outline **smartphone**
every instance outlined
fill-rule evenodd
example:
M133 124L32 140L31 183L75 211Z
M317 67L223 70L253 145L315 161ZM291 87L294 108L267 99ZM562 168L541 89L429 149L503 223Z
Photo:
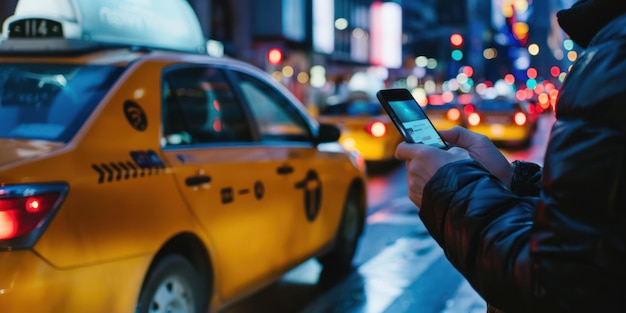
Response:
M413 143L421 143L443 149L448 149L449 147L441 137L419 104L408 89L384 89L377 92L377 97L384 109L405 139L406 142Z

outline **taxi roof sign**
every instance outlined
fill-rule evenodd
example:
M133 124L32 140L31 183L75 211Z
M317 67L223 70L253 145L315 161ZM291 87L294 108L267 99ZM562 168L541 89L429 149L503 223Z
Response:
M2 30L2 35L5 42L15 39L33 41L33 39L60 39L77 40L105 44L135 46L200 53L206 53L206 42L200 24L194 11L186 0L19 0L13 15L5 20ZM32 42L25 45L33 48Z

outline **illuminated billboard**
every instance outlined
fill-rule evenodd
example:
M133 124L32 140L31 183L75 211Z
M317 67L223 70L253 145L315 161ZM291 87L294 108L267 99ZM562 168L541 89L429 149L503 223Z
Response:
M334 25L334 0L313 0L313 47L316 52L318 52L330 54L334 52L334 43L335 39L334 32L335 32Z
M374 65L384 66L390 68L399 68L402 64L402 10L399 4L391 2L374 2L371 7L370 14L371 51L370 58L370 62Z

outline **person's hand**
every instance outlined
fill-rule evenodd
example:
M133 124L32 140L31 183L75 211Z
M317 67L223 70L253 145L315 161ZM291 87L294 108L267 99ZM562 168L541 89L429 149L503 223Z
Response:
M471 158L478 162L509 188L514 170L511 164L489 138L483 135L472 132L462 127L455 127L451 129L439 131L442 139L452 146L449 150L443 150L421 144L413 144L403 143L399 144L396 150L396 158L405 160L408 171L407 180L409 187L409 197L416 205L421 206L424 187L440 167L446 164L463 159Z
M397 146L395 154L396 158L405 161L407 169L407 179L409 198L419 207L421 207L424 187L426 184L439 169L446 164L464 159L471 159L467 150L461 148L455 147L445 150L421 144L408 143L404 142Z
M514 168L488 137L470 131L465 128L457 126L451 129L439 131L442 139L452 145L466 149L471 157L478 162L508 187L510 187L512 177L514 172Z

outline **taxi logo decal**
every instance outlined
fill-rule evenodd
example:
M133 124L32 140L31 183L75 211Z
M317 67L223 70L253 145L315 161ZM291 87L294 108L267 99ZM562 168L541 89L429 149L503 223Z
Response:
M156 152L152 150L146 151L131 151L130 154L131 157L134 161L140 168L149 170L156 169L164 169L165 167L163 161L161 160Z
M154 174L157 175L165 170L164 164L155 152L151 150L147 151L131 151L130 154L133 161L103 163L99 164L93 164L92 167L98 174L98 183L111 182L116 181L127 180L131 178L150 176Z
M321 182L317 173L313 170L309 170L304 180L296 183L295 186L298 189L304 189L304 204L306 216L309 221L313 221L317 216L319 212L321 204L322 189L321 188Z
M131 126L135 129L139 131L144 131L147 127L147 119L146 115L144 111L139 104L133 101L127 100L124 104L123 108L126 118Z

